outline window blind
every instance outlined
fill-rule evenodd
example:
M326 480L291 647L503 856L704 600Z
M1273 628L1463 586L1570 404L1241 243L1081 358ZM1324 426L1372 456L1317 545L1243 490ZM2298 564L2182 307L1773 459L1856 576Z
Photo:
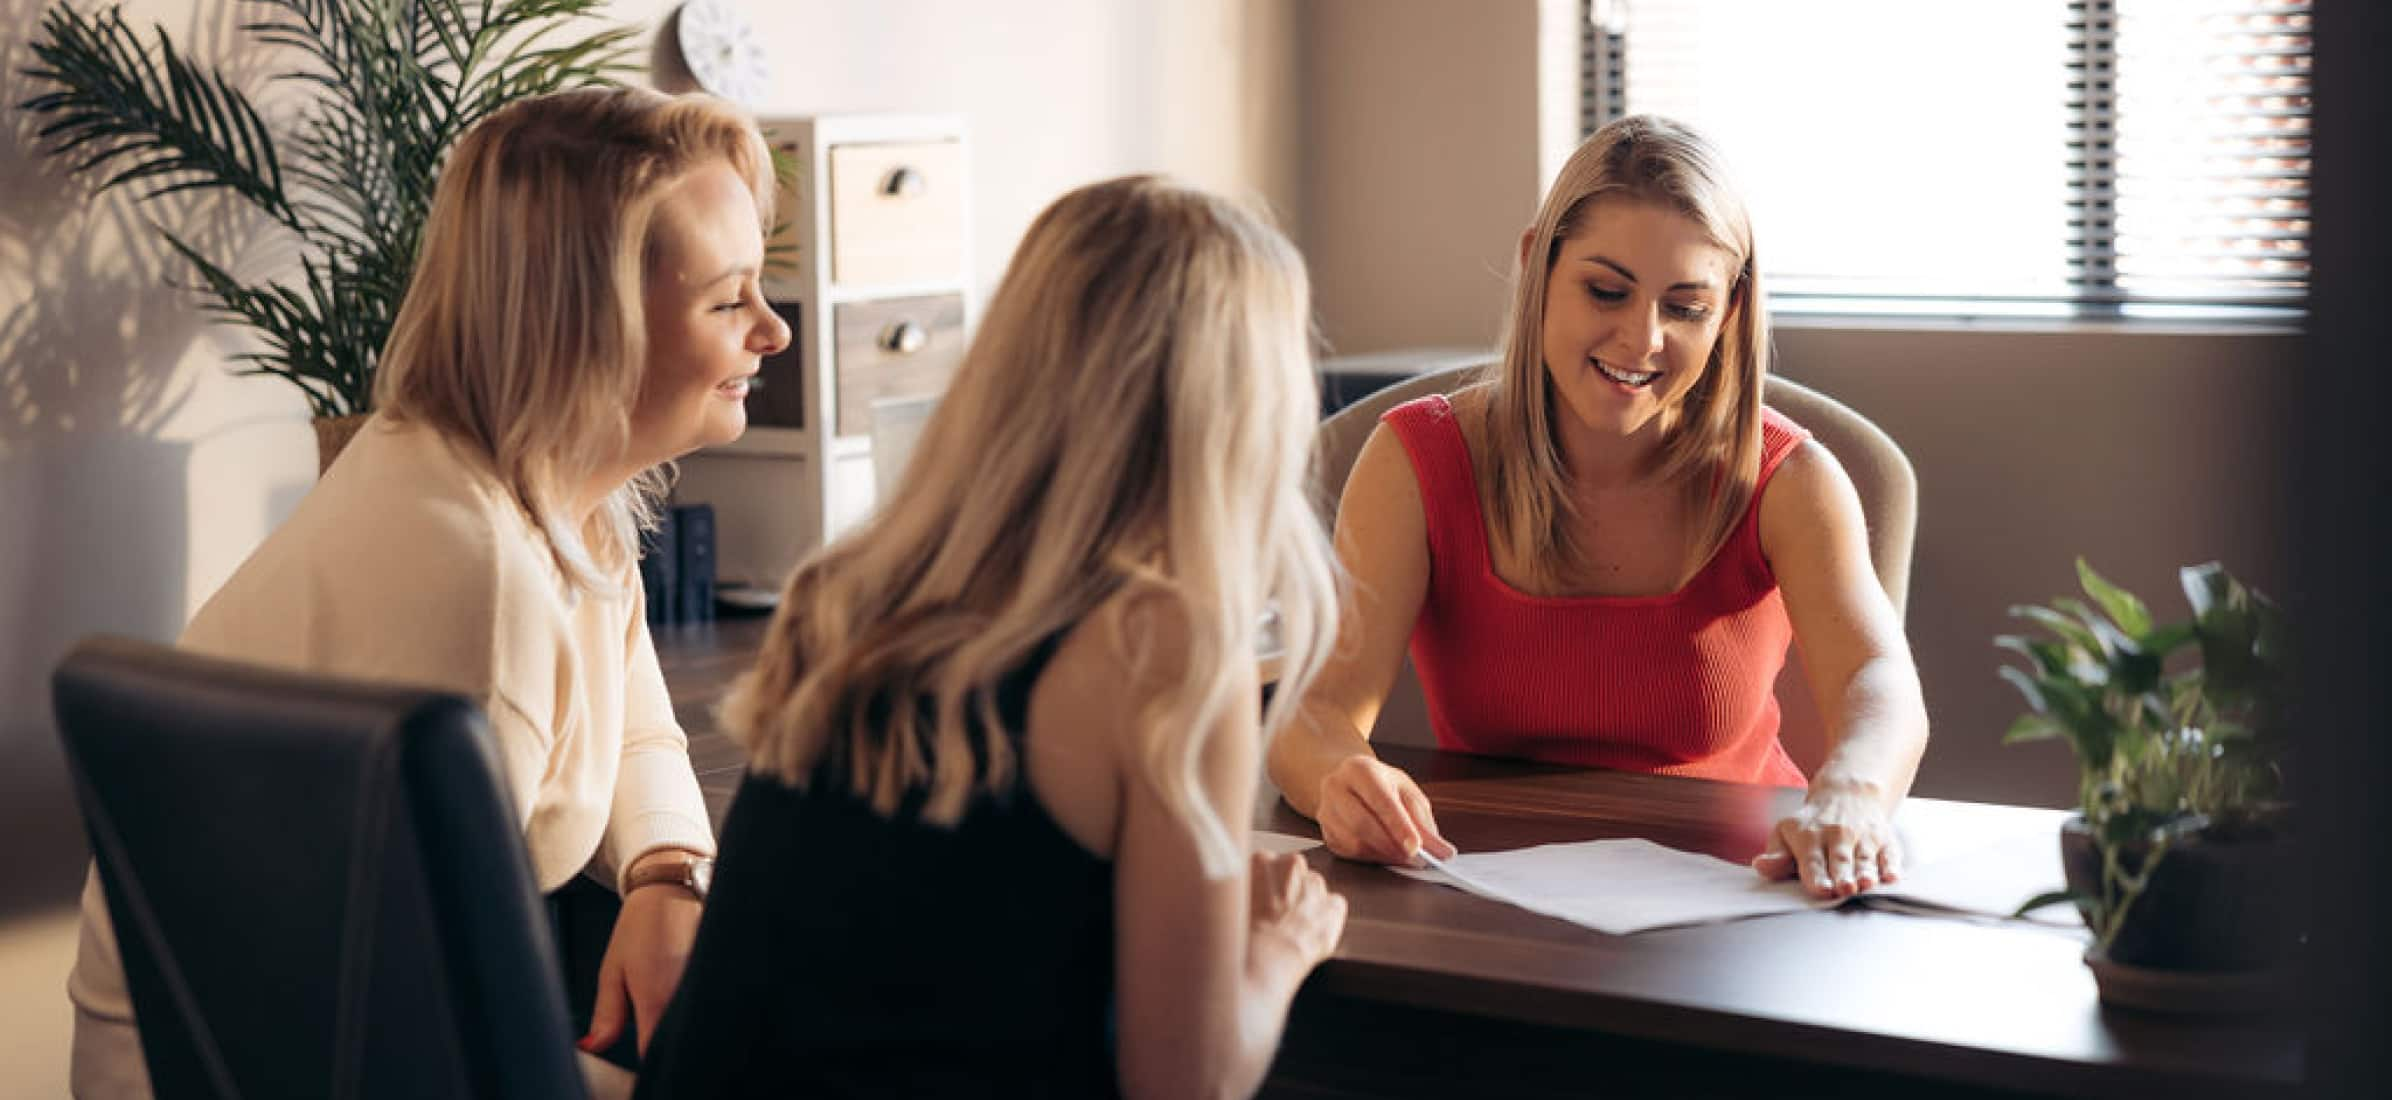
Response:
M2310 76L2309 0L2086 0L2070 4L2069 31L2077 53L2070 70L2070 167L2074 190L2069 245L2081 294L2094 301L2297 303L2305 292L2307 269Z
M1587 0L1581 108L1587 131L1627 111L1673 115L1706 130L1737 165L1761 231L1763 265L1778 296L1888 311L2018 312L2106 315L2195 311L2282 316L2299 309L2307 284L2310 0L1811 0Z

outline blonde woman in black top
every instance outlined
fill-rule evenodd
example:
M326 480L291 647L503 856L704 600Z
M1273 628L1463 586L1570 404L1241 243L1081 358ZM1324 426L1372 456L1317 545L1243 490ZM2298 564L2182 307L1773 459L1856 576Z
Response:
M795 573L759 661L727 705L726 723L750 750L754 770L725 821L719 870L687 974L642 1072L641 1095L1236 1095L1254 1090L1268 1066L1294 989L1340 935L1345 904L1295 857L1247 857L1246 835L1264 739L1288 717L1284 701L1257 719L1256 623L1275 606L1287 654L1279 700L1297 699L1330 650L1334 603L1330 552L1302 491L1317 403L1307 352L1307 287L1299 256L1263 219L1225 200L1148 177L1087 186L1056 201L1031 227L913 461L882 513Z

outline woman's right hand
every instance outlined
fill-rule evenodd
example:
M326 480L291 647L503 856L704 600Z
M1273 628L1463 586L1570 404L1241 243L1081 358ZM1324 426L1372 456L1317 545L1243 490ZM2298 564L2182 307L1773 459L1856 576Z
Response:
M1328 889L1322 876L1308 865L1300 854L1256 852L1252 854L1249 875L1251 891L1250 921L1253 943L1277 948L1303 972L1327 958L1340 939L1347 915L1346 899Z
M1387 864L1412 864L1421 849L1440 859L1451 858L1457 850L1439 834L1428 800L1408 774L1367 754L1356 754L1341 761L1320 781L1315 817L1327 847L1344 858Z

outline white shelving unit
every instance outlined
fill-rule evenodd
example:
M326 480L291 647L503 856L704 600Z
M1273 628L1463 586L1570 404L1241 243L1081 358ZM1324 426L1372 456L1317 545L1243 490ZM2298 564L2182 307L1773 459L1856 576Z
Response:
M954 116L827 115L760 120L769 143L795 160L794 179L784 180L764 284L765 294L793 329L790 349L768 361L748 402L749 426L742 440L684 458L676 502L708 501L715 508L720 580L776 590L800 558L871 512L881 487L892 483L920 426L962 355L971 319L969 166L964 125Z

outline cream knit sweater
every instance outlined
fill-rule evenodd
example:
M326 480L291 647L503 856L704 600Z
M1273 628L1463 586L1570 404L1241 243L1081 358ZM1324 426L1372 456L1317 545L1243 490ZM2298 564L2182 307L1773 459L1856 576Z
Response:
M564 581L540 532L493 476L463 458L430 429L377 418L366 426L284 525L268 537L194 617L179 644L202 653L339 677L380 680L438 688L476 699L486 710L539 889L557 889L586 867L613 885L638 856L663 846L713 853L712 832L644 619L644 600L635 574L626 568L619 594L580 595ZM94 874L87 875L80 946L68 990L77 1010L72 1075L78 1097L148 1096L149 1090L105 899Z

